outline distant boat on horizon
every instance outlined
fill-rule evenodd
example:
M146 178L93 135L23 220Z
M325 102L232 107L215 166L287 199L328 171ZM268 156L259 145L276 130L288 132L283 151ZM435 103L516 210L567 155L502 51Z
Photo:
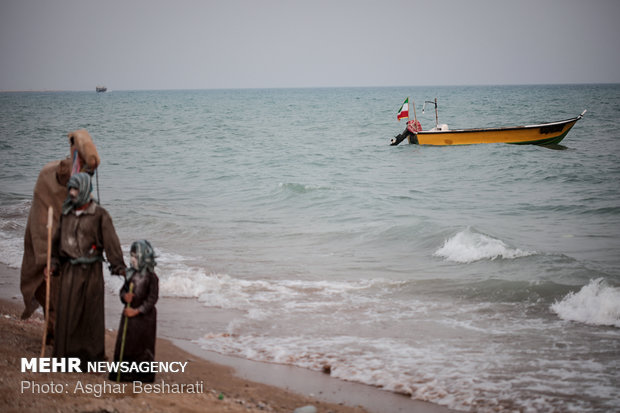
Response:
M107 87L103 86L96 86L96 92L105 92L107 91Z

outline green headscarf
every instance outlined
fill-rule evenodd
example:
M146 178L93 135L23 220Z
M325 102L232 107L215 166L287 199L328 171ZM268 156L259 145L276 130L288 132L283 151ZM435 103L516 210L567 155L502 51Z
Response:
M139 240L134 242L131 246L130 252L136 255L138 268L136 269L131 267L128 272L128 276L132 276L135 271L143 275L147 272L154 272L154 268L157 264L155 260L155 252L153 248L150 243L146 240Z
M78 208L83 206L90 202L92 189L91 178L89 174L83 172L72 175L69 180L67 186L68 189L74 188L78 189L78 197L74 200L69 194L67 197L62 206L62 213L65 215L72 211L74 208Z

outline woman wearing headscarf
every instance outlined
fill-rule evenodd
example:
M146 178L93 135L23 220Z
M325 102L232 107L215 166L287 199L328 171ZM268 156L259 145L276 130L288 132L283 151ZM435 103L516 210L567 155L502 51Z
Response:
M125 275L125 265L119 240L108 212L91 198L92 187L90 175L86 173L79 173L71 176L67 185L69 193L63 205L61 217L52 242L52 274L59 276L59 291L58 295L53 356L58 357L80 357L83 367L87 361L101 361L105 359L105 341L103 258L104 250L112 273Z
M116 343L114 357L114 361L131 362L154 362L155 350L157 314L155 305L158 299L158 278L154 271L156 265L154 249L147 240L134 241L131 247L131 266L127 271L126 281L120 292L120 299L126 306L121 317ZM130 372L126 373L110 373L110 380L130 381L153 382L155 378L155 373Z

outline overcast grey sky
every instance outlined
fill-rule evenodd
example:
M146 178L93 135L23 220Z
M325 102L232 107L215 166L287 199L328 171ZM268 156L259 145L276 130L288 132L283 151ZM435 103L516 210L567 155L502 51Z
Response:
M355 86L582 83L620 82L620 0L403 0L264 0L189 1L185 0L0 0L0 90L93 90L96 85L103 84L114 90Z

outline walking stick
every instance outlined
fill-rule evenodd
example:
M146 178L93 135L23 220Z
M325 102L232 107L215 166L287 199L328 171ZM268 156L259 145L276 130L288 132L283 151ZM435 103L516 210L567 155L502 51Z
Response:
M47 253L46 270L47 274L46 279L46 291L45 314L45 324L43 334L41 352L42 359L45 355L45 349L47 334L47 330L49 322L49 314L50 294L51 276L50 272L51 262L51 243L52 235L53 213L53 208L50 206L48 209L48 217L47 228L48 232L47 243Z
M119 366L123 358L125 342L126 338L128 319L129 317L125 315L124 325L122 335L121 345L119 357ZM117 377L117 382L120 382L121 371L119 367ZM133 289L133 283L130 283L129 288L129 293L132 293ZM126 305L126 308L130 308L130 304L129 301Z

